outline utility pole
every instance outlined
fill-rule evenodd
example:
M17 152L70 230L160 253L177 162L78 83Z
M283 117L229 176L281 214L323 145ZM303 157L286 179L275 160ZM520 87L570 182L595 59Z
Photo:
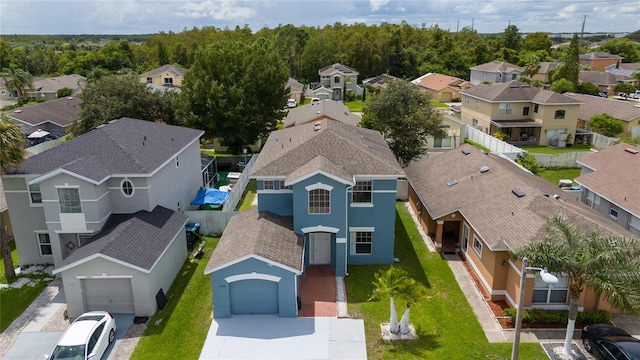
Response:
M579 47L582 47L583 43L583 38L585 25L586 19L586 15L584 15L581 30L580 40L579 43Z
M474 20L472 17L471 30L474 30Z

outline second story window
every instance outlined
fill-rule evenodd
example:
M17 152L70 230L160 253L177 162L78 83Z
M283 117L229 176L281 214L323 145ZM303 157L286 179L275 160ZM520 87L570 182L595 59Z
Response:
M323 189L313 189L308 192L309 214L330 214L330 191Z
M538 104L534 104L534 113L538 113L539 107L539 105Z
M512 103L500 103L499 106L499 114L503 115L507 115L512 114Z
M565 111L563 110L558 110L556 111L555 112L554 119L564 119L565 117Z
M267 180L263 181L263 189L266 190L273 190L274 188L274 181L272 180Z
M480 100L478 99L476 99L475 102L475 109L479 109Z
M164 84L167 85L173 85L173 78L164 78Z
M180 164L179 159L179 158L177 155L175 158L175 164L176 168L178 168Z
M334 83L339 84L340 82L340 76L334 76Z
M146 79L146 83L149 84L153 83L152 82L152 78L151 77L147 77Z
M29 189L30 197L32 205L33 204L42 203L42 195L40 189L40 185L38 184L30 184L32 185L28 185Z
M59 200L61 213L82 213L81 205L78 188L59 188L57 189Z
M523 116L528 116L529 114L529 110L531 109L527 106L528 107L524 107L523 110Z
M353 189L353 203L372 203L372 181L357 181Z
M285 181L279 181L279 189L282 190L287 190L291 188L287 186L285 186Z

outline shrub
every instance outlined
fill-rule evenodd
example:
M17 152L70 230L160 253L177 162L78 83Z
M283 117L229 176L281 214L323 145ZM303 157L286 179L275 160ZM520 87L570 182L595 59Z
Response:
M566 324L568 320L568 311L564 310L531 309L530 309L526 310L523 310L522 321L524 323L559 324ZM582 324L606 323L610 323L611 319L611 315L608 311L602 310L595 311L579 312L577 316L576 322ZM517 313L517 309L513 308L508 308L504 310L505 316L509 317L511 322L515 324Z
M506 133L498 131L498 132L493 133L492 136L502 141L506 140L506 139L510 136L506 134Z

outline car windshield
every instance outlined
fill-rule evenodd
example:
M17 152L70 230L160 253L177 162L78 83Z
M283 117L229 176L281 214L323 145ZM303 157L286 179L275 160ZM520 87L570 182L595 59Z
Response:
M83 345L65 346L57 346L49 357L48 360L79 360L84 359L85 347L84 343Z

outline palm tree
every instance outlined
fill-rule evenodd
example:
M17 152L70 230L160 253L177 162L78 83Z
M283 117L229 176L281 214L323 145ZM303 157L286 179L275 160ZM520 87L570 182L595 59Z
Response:
M569 316L564 347L564 354L570 354L572 336L574 332L580 295L586 286L592 288L598 296L602 296L616 309L627 312L640 312L640 239L599 235L596 231L588 234L578 229L577 225L571 223L564 214L549 217L546 236L543 240L531 243L514 252L519 258L528 257L533 265L547 268L550 273L565 274L569 277Z
M420 301L428 298L427 293L427 288L422 285L417 283L414 279L410 279L411 283L406 287L404 292L400 295L406 302L406 307L400 323L400 332L403 334L409 333L410 330L409 325L409 321L410 307Z
M23 99L26 89L33 88L33 82L32 75L27 71L18 68L15 64L11 64L8 68L4 68L2 71L2 76L5 81L7 89L11 92L16 91L18 96L18 100L20 103Z
M15 167L23 161L24 157L23 148L25 140L24 136L19 126L8 121L7 116L3 113L0 117L0 182L5 169L11 167ZM0 249L4 262L5 274L8 280L15 277L15 272L8 240L8 235L1 216L0 217Z
M406 270L391 266L386 271L382 270L378 271L375 275L375 280L373 281L374 289L369 300L379 300L384 297L389 296L390 298L390 315L389 328L390 332L396 334L400 331L395 308L394 295L399 295L405 293L407 288L416 282L409 278Z

